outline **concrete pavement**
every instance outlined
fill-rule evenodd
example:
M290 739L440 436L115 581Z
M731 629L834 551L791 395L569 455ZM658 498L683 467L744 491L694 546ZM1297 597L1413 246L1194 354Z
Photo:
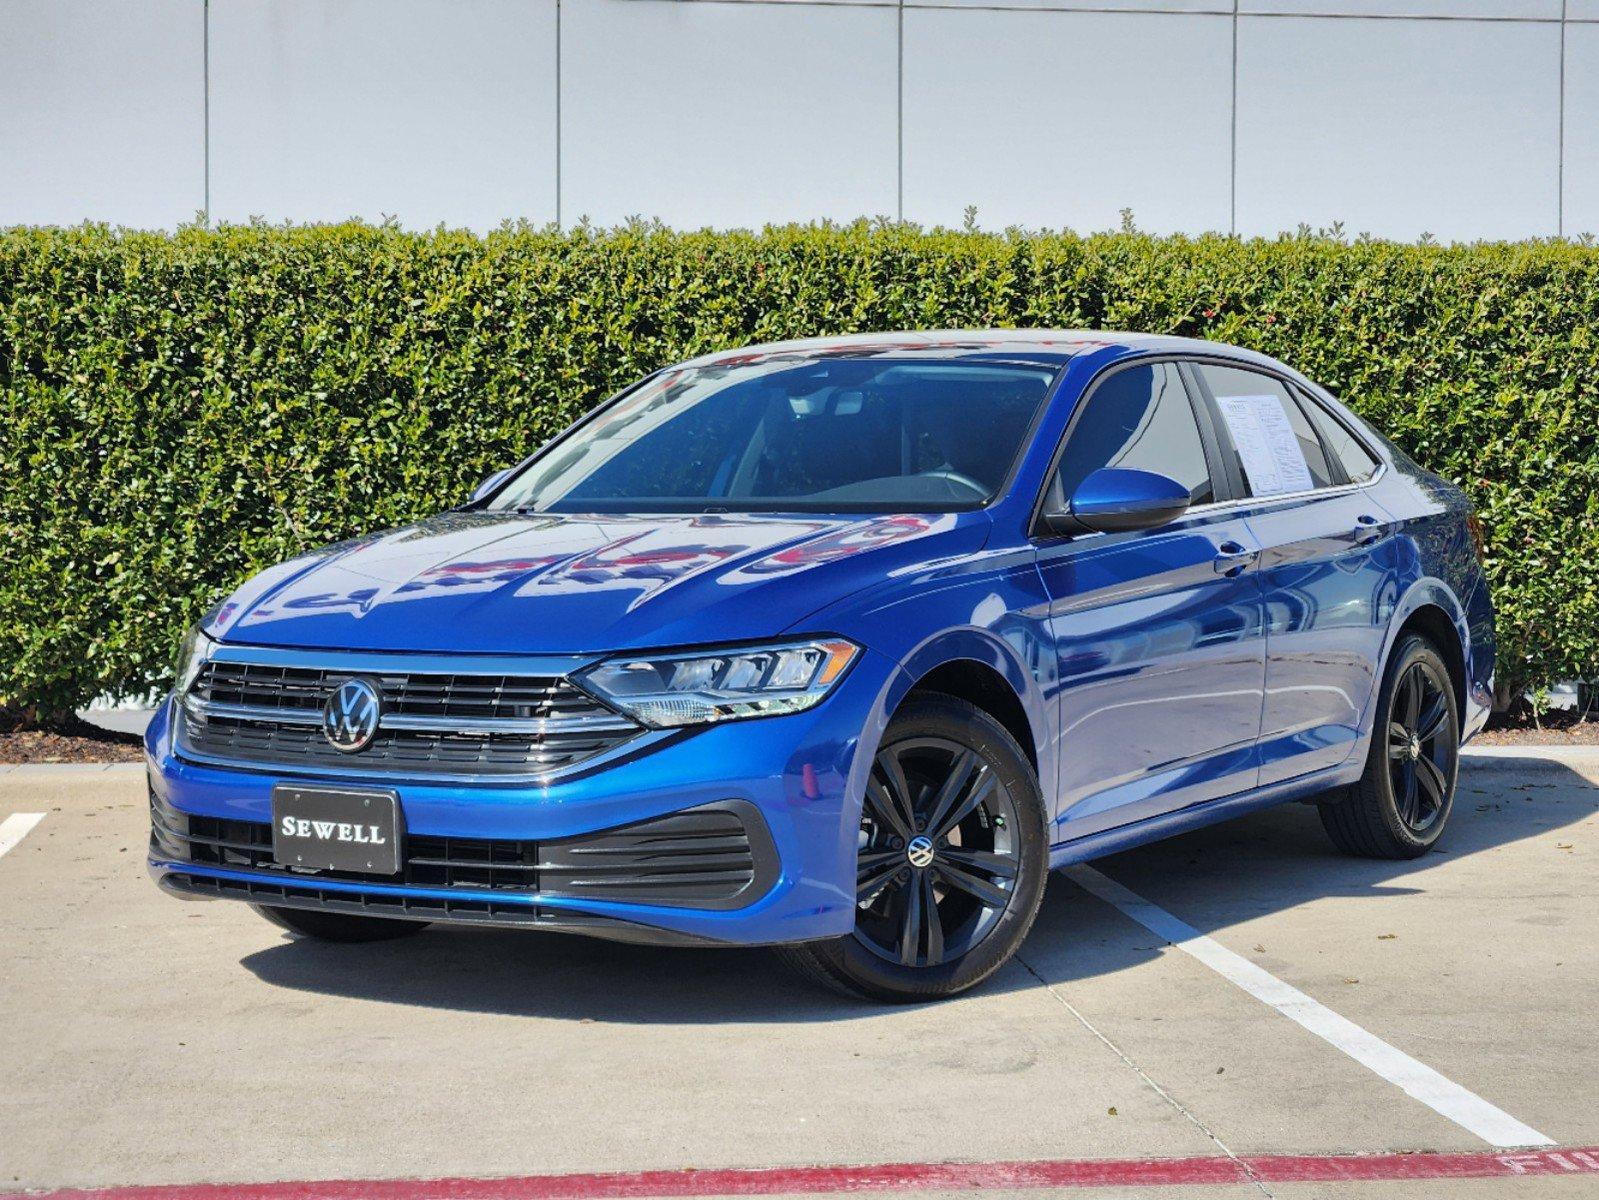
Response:
M140 770L0 770L0 816L41 811L46 816L0 860L0 1188L890 1163L1490 1150L1483 1140L1065 878L1053 878L1042 917L1018 960L977 993L942 1005L883 1010L812 991L758 951L653 949L503 931L433 929L405 942L339 947L292 939L235 903L182 904L159 894L142 871L147 818ZM1599 1048L1591 1034L1599 984L1599 756L1562 750L1473 756L1464 770L1453 824L1439 851L1411 864L1372 863L1334 855L1309 807L1290 806L1095 863L1107 877L1564 1147L1599 1145ZM1319 1196L1599 1195L1599 1174L1567 1179L1475 1180L1166 1187L1157 1194Z

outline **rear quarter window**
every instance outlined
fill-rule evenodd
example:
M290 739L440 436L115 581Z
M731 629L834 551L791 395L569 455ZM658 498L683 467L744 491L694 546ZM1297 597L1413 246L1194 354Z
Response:
M1369 479L1377 472L1378 460L1342 422L1313 398L1305 397L1305 408L1328 450L1341 464L1351 482L1362 482Z

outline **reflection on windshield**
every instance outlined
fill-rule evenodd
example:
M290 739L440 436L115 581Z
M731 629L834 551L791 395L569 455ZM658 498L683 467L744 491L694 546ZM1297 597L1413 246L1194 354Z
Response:
M1055 374L1051 368L1002 364L835 358L731 363L665 372L617 401L573 435L555 444L494 499L492 509L536 512L946 511L980 506L999 491Z

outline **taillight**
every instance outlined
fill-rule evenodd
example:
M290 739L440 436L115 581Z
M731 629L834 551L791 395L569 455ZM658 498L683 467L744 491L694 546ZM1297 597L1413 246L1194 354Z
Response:
M1475 512L1467 514L1466 523L1469 535L1479 561L1486 560L1486 545L1481 523Z

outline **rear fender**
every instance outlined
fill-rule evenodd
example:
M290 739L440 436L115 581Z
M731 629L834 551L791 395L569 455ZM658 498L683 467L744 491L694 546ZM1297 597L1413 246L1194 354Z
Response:
M1384 639L1378 683L1367 700L1361 723L1363 732L1352 759L1364 762L1374 733L1375 711L1384 678L1401 630L1410 617L1421 608L1431 606L1442 610L1454 628L1460 643L1466 676L1466 699L1468 711L1464 716L1467 729L1474 732L1481 722L1474 727L1472 722L1485 699L1476 695L1482 686L1474 678L1471 632L1464 608L1452 589L1443 580L1428 576L1414 582L1395 605Z

